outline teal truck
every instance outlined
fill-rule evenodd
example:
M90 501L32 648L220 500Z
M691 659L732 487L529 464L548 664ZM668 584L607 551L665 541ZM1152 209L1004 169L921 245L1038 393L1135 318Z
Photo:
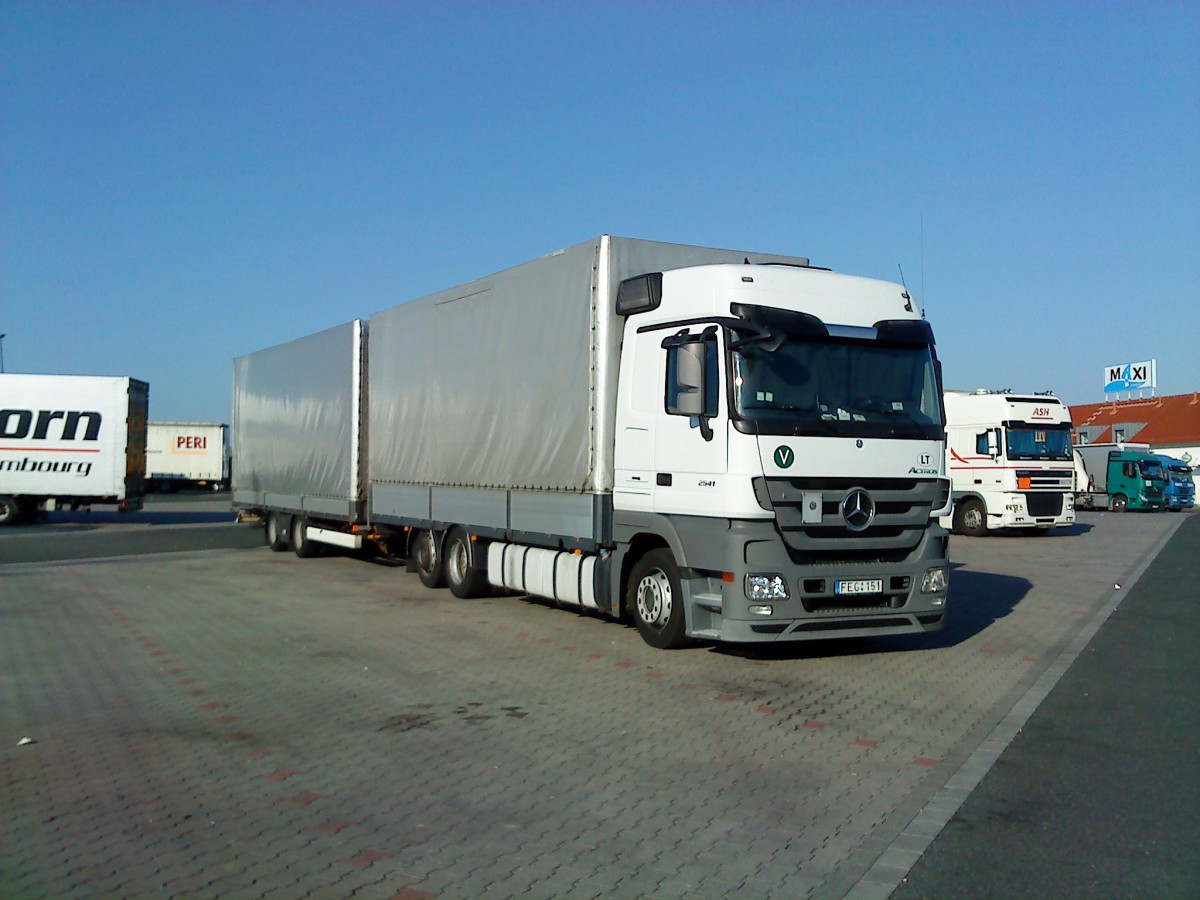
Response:
M1191 469L1186 461L1160 454L1156 457L1163 467L1166 480L1164 496L1165 508L1171 511L1180 511L1194 507L1195 487Z
M1143 449L1133 449L1112 444L1093 444L1089 445L1077 445L1074 449L1087 474L1087 483L1082 485L1076 494L1076 507L1084 509L1110 509L1115 512L1130 510L1147 511L1162 511L1165 507L1166 475L1158 456Z

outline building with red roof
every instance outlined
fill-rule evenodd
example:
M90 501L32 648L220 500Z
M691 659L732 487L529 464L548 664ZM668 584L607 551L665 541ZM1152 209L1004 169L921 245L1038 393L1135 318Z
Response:
M1195 469L1200 465L1200 391L1187 394L1071 406L1071 416L1077 444L1112 443L1133 443L1148 444L1154 451L1185 460Z

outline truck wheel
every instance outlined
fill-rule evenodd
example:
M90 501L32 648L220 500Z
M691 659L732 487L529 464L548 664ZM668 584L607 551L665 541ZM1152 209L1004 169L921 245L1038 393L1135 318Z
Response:
M18 501L13 497L5 495L0 495L0 526L19 524L23 519L23 511Z
M433 588L439 588L445 586L444 570L441 557L438 550L437 536L430 530L421 530L414 534L411 551L419 578L426 587Z
M986 513L983 505L978 499L968 499L961 502L956 509L954 515L954 529L957 533L975 537L985 536L987 534Z
M294 516L292 520L291 533L291 545L297 557L302 558L313 558L319 555L321 550L321 545L309 539L307 534L308 522L301 516Z
M445 578L447 585L454 596L463 599L470 599L484 594L488 585L485 569L475 561L475 549L467 532L460 527L455 527L446 537L443 547Z
M638 630L645 642L658 649L677 649L691 645L691 640L687 637L683 595L679 570L669 549L659 548L649 552L635 564L630 577L627 596L627 606L634 618Z
M1126 512L1128 508L1128 498L1122 494L1113 494L1111 501L1111 510L1114 512Z
M273 552L280 552L287 549L288 543L286 532L281 526L279 513L271 512L267 515L265 526L266 543Z

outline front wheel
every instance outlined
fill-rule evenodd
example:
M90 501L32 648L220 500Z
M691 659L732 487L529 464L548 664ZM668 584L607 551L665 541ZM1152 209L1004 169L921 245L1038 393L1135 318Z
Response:
M21 505L15 497L4 495L0 495L0 526L19 524L24 519Z
M1128 508L1128 498L1122 494L1114 494L1111 500L1111 508L1113 512L1126 512Z
M676 649L688 646L692 641L687 637L683 595L679 569L669 549L660 548L651 551L641 558L634 567L630 578L627 596L627 605L634 618L638 630L645 642L658 649Z
M418 575L423 585L430 588L439 588L445 586L444 570L438 546L437 536L430 530L419 530L413 538L411 551Z
M976 499L970 499L962 501L955 511L954 518L955 531L961 534L974 537L985 536L987 532L986 517L986 512L982 503Z

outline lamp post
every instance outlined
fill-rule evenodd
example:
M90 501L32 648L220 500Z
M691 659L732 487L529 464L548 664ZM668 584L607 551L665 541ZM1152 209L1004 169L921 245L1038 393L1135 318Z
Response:
M0 374L3 374L5 371L4 365L3 348L3 341L6 336L6 333L0 333Z

